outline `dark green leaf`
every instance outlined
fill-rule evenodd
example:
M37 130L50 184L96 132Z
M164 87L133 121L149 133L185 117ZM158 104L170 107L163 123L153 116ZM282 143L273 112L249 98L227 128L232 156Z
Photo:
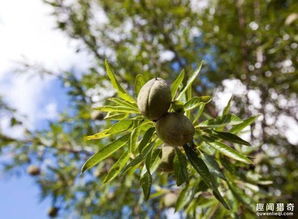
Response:
M116 151L126 144L129 138L129 134L128 134L119 138L115 141L109 144L93 155L85 162L83 166L81 171L82 173L91 168L100 162L108 157Z
M139 151L139 152L143 152L142 151L146 145L147 145L151 138L155 130L155 128L153 127L151 128L149 128L145 133L142 140L139 145L138 147Z
M222 171L219 166L217 162L214 158L213 156L207 154L203 154L202 158L206 164L207 164L208 168L212 174L213 173L216 176L221 178L225 180L225 176L224 176Z
M250 146L250 143L249 143L236 135L228 132L221 132L215 131L215 136L224 140L229 141L235 143L241 144L243 145Z
M152 181L152 177L150 173L146 172L142 177L140 180L141 185L143 190L144 195L144 199L147 200L150 196Z
M188 144L184 144L183 147L190 162L196 171L201 175L202 179L213 191L214 196L223 204L223 206L227 208L228 209L230 209L229 205L228 205L219 192L217 187L218 187L217 183L215 179L211 173L210 173L208 168L202 159L199 157L198 156L195 150L191 148L192 147Z
M177 186L179 186L185 182L189 181L188 180L187 163L187 161L184 155L176 146L176 151L174 159L174 172L176 180L176 181Z

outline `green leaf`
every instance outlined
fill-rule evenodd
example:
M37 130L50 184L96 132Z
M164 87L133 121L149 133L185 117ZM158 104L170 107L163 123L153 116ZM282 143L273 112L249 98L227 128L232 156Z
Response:
M191 110L196 108L202 104L205 104L211 101L211 97L209 96L203 96L199 97L194 97L184 104L184 110L186 111Z
M171 92L172 100L175 100L175 96L176 97L180 84L181 86L185 75L185 71L183 70L182 70L177 77L173 83L172 82L171 88Z
M139 114L141 113L137 110L129 107L121 106L113 106L105 105L107 106L97 107L93 109L98 110L104 112L110 112L127 113Z
M143 152L142 151L146 145L147 145L151 138L155 130L155 129L156 128L152 127L148 129L145 133L142 140L141 141L138 147L139 151L139 152Z
M203 139L206 143L214 148L225 155L229 157L244 163L248 164L252 164L252 161L250 160L245 156L239 153L239 152L228 146L223 143L214 141L215 142L210 142L207 137L203 137Z
M174 174L176 179L176 183L178 187L179 186L185 182L189 181L188 180L187 163L186 157L184 155L176 146L176 151L174 159Z
M248 196L231 181L229 179L227 182L229 188L232 192L233 195L236 199L244 204L244 208L245 207L252 212L254 212L255 208L254 210L255 203L253 203L254 201Z
M120 172L121 170L125 165L129 159L129 154L130 153L126 152L118 159L119 160L115 163L114 164L109 171L107 176L105 177L104 182L105 183L111 182Z
M112 86L116 89L119 96L120 97L123 99L128 101L132 103L135 103L135 101L121 86L118 82L113 71L112 70L107 60L105 60L105 66L107 74L111 82Z
M214 181L214 179L210 173L206 165L201 158L199 158L196 152L187 144L183 146L183 147L186 153L187 157L194 168L201 176L203 180L208 186L212 188L212 181Z
M161 149L157 149L153 151L151 156L150 163L149 168L150 166L150 173L152 174L157 168L160 163L161 159L162 150Z
M82 173L91 168L100 162L108 157L116 151L126 144L129 138L129 134L128 134L119 138L115 141L109 144L93 155L85 162L81 170Z
M205 163L207 164L208 168L212 174L213 173L216 176L221 178L225 180L225 177L217 162L214 158L213 156L207 154L203 154L202 158Z
M246 141L234 134L227 132L223 132L215 131L215 136L227 141L229 141L234 143L243 144L241 145L251 146L249 142Z
M192 84L197 77L200 72L203 62L201 62L201 63L197 70L195 71L194 72L191 76L187 82L186 86L184 88L180 93L177 98L178 101L184 94L185 94L187 90Z
M144 195L144 199L147 200L149 199L151 190L152 181L152 177L150 173L146 172L142 177L140 180L141 185L143 190Z
M121 172L120 174L122 175L127 172L127 171L133 167L137 166L139 164L144 160L144 156L141 154L138 155L138 156L134 158L131 162L127 164Z
M135 103L131 103L125 100L119 98L113 97L112 98L108 98L108 100L115 103L119 106L121 106L131 108L134 110L138 111L137 105Z
M144 160L146 156L151 150L154 145L154 143L150 143L149 145L142 150L142 152L129 163L125 166L125 168L121 171L121 175L122 175L127 172L127 171L133 167L137 166L139 164Z
M223 111L223 114L221 115L227 115L230 111L231 104L232 102L233 96L229 99L228 103L225 107Z
M188 202L189 202L191 195L191 191L187 189L189 185L187 185L180 193L177 200L175 207L175 212L180 211L187 203Z
M138 94L140 90L145 83L145 80L143 74L139 74L136 76L135 83L135 93Z
M198 111L196 113L195 117L193 121L193 125L194 124L198 121L202 114L204 110L206 104L200 104L198 107Z
M259 115L255 116L249 118L245 120L241 123L234 126L232 128L230 131L230 132L235 134L238 133L246 127L253 123L259 116Z
M129 146L129 150L132 154L136 149L138 139L139 133L140 132L138 127L134 129L133 129L130 136Z
M210 119L203 122L199 124L199 127L207 127L214 128L223 127L227 125L234 125L239 124L243 121L240 118L233 114L226 114L228 115L221 116L214 119Z
M115 113L111 112L107 114L104 118L104 120L120 120L124 119L128 117L128 114L124 113Z
M151 162L152 151L151 149L145 158L145 166L148 173L151 174L150 170ZM142 177L142 174L141 175Z
M108 129L102 131L93 135L87 136L83 139L88 140L90 140L101 139L111 135L116 134L129 130L133 123L133 121L129 120L121 120L113 125Z
M217 187L218 187L217 183L215 179L211 173L210 173L208 168L206 164L204 162L197 154L189 145L190 144L184 144L183 147L190 162L196 171L201 175L202 179L213 191L214 196L220 201L225 208L230 209L229 205L228 205L219 192Z

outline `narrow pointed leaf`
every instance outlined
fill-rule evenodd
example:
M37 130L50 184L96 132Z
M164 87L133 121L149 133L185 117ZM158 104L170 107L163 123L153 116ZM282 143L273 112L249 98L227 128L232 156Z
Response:
M149 128L145 133L143 138L140 143L138 147L140 153L148 143L150 140L155 130L155 128L153 127L151 128Z
M182 70L177 77L173 83L172 82L171 88L171 92L172 100L175 100L175 98L177 94L179 87L182 83L185 75L185 72L186 71Z
M116 151L126 144L129 138L129 136L128 134L119 138L115 141L109 144L93 155L85 162L83 166L81 171L82 173L91 168L100 162L108 157Z
M186 186L180 193L177 200L175 207L175 212L180 211L187 203L188 202L189 202L191 195L191 193L189 189L188 190L188 186Z
M123 106L113 106L105 105L107 106L97 107L93 109L98 110L104 112L110 112L127 113L139 114L141 113L137 110L129 107Z
M120 174L122 175L128 171L130 169L136 166L142 162L142 160L143 162L146 156L151 150L154 145L154 143L152 143L150 144L143 149L142 153L141 153L136 157L129 163L124 167Z
M105 177L104 182L105 183L107 183L111 181L119 174L121 170L125 165L129 159L129 153L127 152L125 152L111 168L109 171L107 176Z
M198 125L201 127L205 127L214 128L223 127L227 125L236 125L241 123L243 121L240 118L233 114L226 114L228 115L221 116L217 118L214 119L210 119L203 122Z
M196 112L194 120L193 119L193 123L194 125L197 121L198 123L198 121L202 114L204 110L206 104L202 104L198 106L198 111Z
M145 80L143 74L139 74L136 76L135 83L135 93L138 94L140 90L145 83Z
M134 103L129 102L120 98L113 97L108 99L108 100L112 102L113 102L119 106L121 106L131 108L137 111L138 109L136 104Z
M225 107L223 111L223 114L221 115L227 115L230 111L232 100L233 97L231 97L228 102L228 103Z
M178 101L186 92L189 87L193 85L192 84L199 74L202 66L203 62L201 62L200 66L197 68L191 76L187 82L187 83L183 90L182 90L177 98Z
M129 146L129 151L132 153L136 150L138 138L139 132L139 128L137 127L138 128L133 129L132 133L131 131Z
M111 135L116 134L129 130L133 123L133 121L129 120L121 120L113 125L108 129L104 130L100 132L90 136L86 136L85 139L86 140L90 140L101 139Z
M258 117L259 116L255 116L251 117L245 120L241 123L234 126L233 127L230 131L230 132L235 134L238 133L246 127L252 124Z
M184 155L178 148L174 148L176 149L176 151L174 159L174 174L176 179L176 183L178 187L179 186L185 182L189 181L188 180L187 163L187 161Z
M108 113L104 118L104 120L120 120L124 119L128 117L128 114L124 113L115 113L111 112L113 113Z
M248 164L252 164L252 161L250 160L245 156L240 153L229 146L224 144L225 143L217 142L211 142L205 139L204 137L205 142L209 145L211 146L220 152L229 157L244 163Z
M186 111L191 110L196 108L202 104L205 104L211 101L211 97L209 96L203 96L199 97L194 97L184 104L184 110Z
M234 134L227 132L221 132L215 131L215 136L227 141L229 141L234 143L243 144L241 145L251 146L249 142L246 141Z
M218 187L216 180L210 172L207 166L204 162L197 154L189 145L190 144L184 144L183 147L190 162L196 171L201 175L202 179L213 191L214 196L220 201L225 208L230 209L229 205L228 205L219 192L217 187Z
M116 89L119 96L120 97L130 102L134 103L135 101L121 86L118 82L113 71L112 70L107 60L105 60L105 66L107 74L111 82L112 86Z
M152 182L152 178L151 174L147 172L147 173L144 174L140 181L143 191L144 195L144 199L147 200L149 199L150 195Z
M213 156L207 154L203 154L202 158L205 163L207 164L208 168L213 175L214 175L221 178L225 180L225 177L222 170L220 169L219 165L216 160L215 160Z

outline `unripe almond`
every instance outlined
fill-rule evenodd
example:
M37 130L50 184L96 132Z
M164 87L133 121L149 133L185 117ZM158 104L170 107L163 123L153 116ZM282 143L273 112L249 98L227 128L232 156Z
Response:
M150 120L156 121L157 120L163 116L168 110L170 106L171 100L171 94L170 89L165 80L164 80L160 78L155 78L150 80L141 88L141 89L138 95L137 101L138 107L141 113Z
M31 175L32 176L36 176L40 174L40 168L34 165L30 165L27 169L27 173Z
M51 217L56 217L58 213L58 210L60 210L56 207L51 207L48 211L48 216Z
M191 141L192 141L195 131L194 127L192 123L187 117L182 114L178 113L167 113L167 114L157 121L156 126L157 135L163 140L163 142L171 146L182 146L187 143Z

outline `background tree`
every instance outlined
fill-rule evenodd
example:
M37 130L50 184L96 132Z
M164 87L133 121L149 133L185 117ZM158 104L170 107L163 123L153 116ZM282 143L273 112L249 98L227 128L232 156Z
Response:
M87 143L81 137L95 133L112 124L102 122L103 114L93 112L92 108L106 103L104 98L115 94L103 92L111 88L104 69L104 60L108 59L117 75L119 82L133 95L135 77L141 72L145 80L156 76L160 76L172 83L182 68L186 72L184 84L203 58L206 62L200 73L200 80L195 80L193 88L194 95L210 95L225 88L223 80L227 79L238 80L244 87L244 94L234 96L231 112L246 118L257 114L261 115L249 131L255 165L248 170L246 166L230 170L230 177L234 179L250 179L249 183L237 184L246 192L234 198L239 200L233 207L234 215L252 216L246 207L250 201L290 202L297 203L297 190L295 186L297 179L297 147L288 140L279 124L285 118L297 121L297 35L296 31L298 24L297 14L298 4L293 0L280 1L276 0L261 1L251 0L206 1L206 4L198 1L166 1L127 0L123 1L90 1L78 0L73 2L61 1L46 1L52 8L57 21L57 27L71 38L79 39L84 44L76 51L87 50L94 56L94 63L90 64L90 70L79 77L72 72L62 72L58 74L42 70L59 78L68 88L68 93L71 98L71 111L62 115L59 121L52 122L48 130L37 132L28 131L25 140L12 139L1 134L1 153L13 152L15 156L13 162L2 164L6 170L25 168L31 163L41 166L46 157L53 159L55 164L41 170L41 174L36 179L36 183L40 186L43 197L52 197L54 206L58 206L68 212L75 210L81 215L119 216L128 214L140 216L165 214L165 210L170 207L164 204L165 194L180 193L181 188L176 188L171 181L171 174L160 174L154 182L162 188L159 196L137 205L141 190L135 174L118 178L108 186L98 183L121 154L117 153L83 176L78 175L84 161L101 147L115 140L113 136L106 140ZM195 205L205 213L221 215L228 213L223 208L211 203L209 208L205 198L210 198L206 193ZM202 120L218 116L218 109L215 102L206 105ZM11 112L12 125L19 125L16 112L5 106L3 110ZM261 176L274 182L269 185L261 185L257 182ZM255 104L254 96L260 98L260 104ZM185 206L194 206L185 200ZM184 212L194 214L184 207ZM253 200L246 199L253 196Z

